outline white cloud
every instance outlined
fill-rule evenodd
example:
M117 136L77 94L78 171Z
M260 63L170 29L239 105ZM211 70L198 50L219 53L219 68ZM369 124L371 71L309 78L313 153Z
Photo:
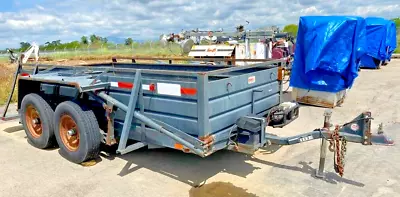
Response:
M102 36L132 37L136 39L157 39L160 34L165 33L177 32L183 29L188 30L197 28L208 30L222 28L227 31L233 31L236 26L250 21L248 28L258 28L273 25L283 26L292 23L298 23L299 16L310 15L346 15L377 16L392 18L400 16L400 2L396 0L354 0L350 1L340 0L288 0L284 1L268 0L256 0L252 1L242 0L212 0L196 1L174 0L167 1L135 0L89 0L85 1L75 0L62 1L54 0L38 0L30 7L11 12L0 12L0 48L11 47L17 47L19 42L35 40L41 43L59 39L66 41L79 40L82 35L96 34ZM13 1L16 6L19 1Z
M45 10L45 8L39 5L36 5L36 8L40 10Z

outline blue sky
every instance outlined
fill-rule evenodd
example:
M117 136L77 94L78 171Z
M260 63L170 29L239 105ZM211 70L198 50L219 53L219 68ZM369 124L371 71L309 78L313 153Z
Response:
M178 32L183 29L188 30L198 28L206 30L215 30L221 28L227 31L233 31L235 26L250 21L249 29L275 25L282 26L292 23L298 23L299 16L310 15L342 15L379 16L387 18L400 17L400 0L284 0L186 0L167 0L163 1L129 0L7 0L1 0L0 7L0 48L13 47L18 47L20 42L37 42L42 44L47 41L58 40L66 41L79 40L82 35L96 34L101 36L130 37L140 40L158 38L160 34L165 33Z

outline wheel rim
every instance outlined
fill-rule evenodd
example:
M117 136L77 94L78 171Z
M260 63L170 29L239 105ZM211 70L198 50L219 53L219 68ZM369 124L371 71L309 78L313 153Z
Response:
M39 113L33 105L28 105L26 109L25 116L26 122L28 129L29 133L35 138L39 138L42 134L43 130L42 129L42 124L41 122Z
M70 115L62 115L60 119L59 126L59 130L61 139L66 148L70 151L73 152L77 151L79 148L79 141L80 137L78 128L76 123Z

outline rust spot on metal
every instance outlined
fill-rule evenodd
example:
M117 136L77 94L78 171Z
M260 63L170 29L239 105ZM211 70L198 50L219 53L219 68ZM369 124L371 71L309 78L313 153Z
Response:
M214 140L215 140L214 136L210 135L206 136L200 137L199 138L203 143L202 148L203 146L206 155L211 154L213 150L212 145L214 144Z
M214 137L211 135L207 135L209 136L200 137L199 139L205 144L209 144L214 142Z
M283 75L284 71L283 73L284 69L281 67L278 68L278 73L277 80L282 81L283 80L283 76L285 75Z
M296 101L300 103L313 105L323 107L329 108L333 108L338 105L344 102L339 100L336 104L334 103L319 99L316 98L311 96L303 96L305 97L297 98L296 97Z
M116 144L116 139L114 137L114 124L112 115L113 111L112 107L110 107L104 104L103 106L106 112L107 122L107 128L106 145L110 146Z
M364 141L364 145L372 145L371 138L372 138L371 125L371 119L366 118L364 121L364 126L366 131ZM364 116L369 117L371 117L371 112L364 112Z

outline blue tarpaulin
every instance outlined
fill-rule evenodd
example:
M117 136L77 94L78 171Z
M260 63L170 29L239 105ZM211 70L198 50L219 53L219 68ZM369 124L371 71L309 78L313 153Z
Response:
M290 86L304 89L331 92L337 92L351 87L355 79L358 75L358 64L361 57L365 53L366 47L365 41L366 37L365 21L362 17L342 16L305 16L300 18L296 46L295 56L293 66L291 73Z
M393 53L397 45L396 40L396 27L394 21L386 20L382 18L373 17L369 17L365 19L367 24L366 28L367 38L367 49L366 53L362 58L360 64L361 67L375 68L379 65L379 61L383 61L390 60Z

